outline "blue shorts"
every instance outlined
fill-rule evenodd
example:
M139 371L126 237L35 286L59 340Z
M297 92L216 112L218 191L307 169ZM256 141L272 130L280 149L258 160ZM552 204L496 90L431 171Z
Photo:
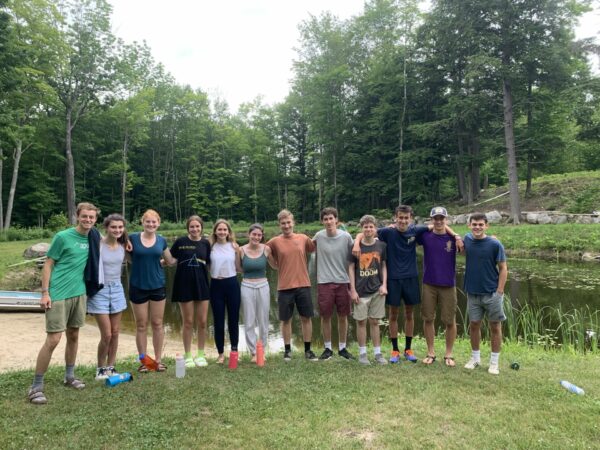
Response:
M388 293L386 297L386 305L396 307L400 307L403 300L405 305L416 305L420 303L420 287L418 277L411 277L413 278L397 279L387 279L387 287Z
M127 308L127 304L123 287L121 282L107 282L101 290L92 297L89 297L87 303L87 313L92 314L115 314L123 311Z

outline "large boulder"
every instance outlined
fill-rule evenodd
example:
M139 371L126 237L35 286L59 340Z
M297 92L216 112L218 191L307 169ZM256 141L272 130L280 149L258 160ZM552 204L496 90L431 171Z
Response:
M568 219L566 215L554 215L556 216L552 216L552 223L555 224L563 224L568 222Z
M536 224L538 219L538 213L532 212L528 212L526 218L527 223L532 224Z
M45 243L39 243L33 245L25 250L23 254L23 258L32 259L37 258L45 256L51 244Z
M593 254L589 252L584 252L581 257L582 261L591 262L600 262L600 254Z
M585 224L592 224L593 222L593 221L591 216L583 215L579 215L577 216L576 217L576 223Z
M459 214L461 215L454 216L452 223L461 225L467 223L468 215L466 214Z
M496 210L485 213L489 223L500 223L502 220L502 215Z
M538 224L547 224L553 222L549 214L541 212L543 213L538 214L537 221Z

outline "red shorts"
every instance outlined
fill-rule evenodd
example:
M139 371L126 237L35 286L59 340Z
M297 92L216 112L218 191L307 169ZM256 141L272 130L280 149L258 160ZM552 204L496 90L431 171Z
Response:
M318 300L320 316L327 318L332 317L334 305L336 306L338 316L348 316L351 312L351 300L349 287L348 283L326 283L322 284L318 284Z

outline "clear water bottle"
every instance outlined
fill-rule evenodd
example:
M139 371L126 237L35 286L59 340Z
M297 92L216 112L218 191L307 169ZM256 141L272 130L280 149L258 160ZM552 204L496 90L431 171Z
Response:
M176 365L176 376L177 378L181 378L185 377L185 361L182 355L178 352L175 359Z
M565 380L561 380L563 381L560 381L561 386L571 392L578 395L584 395L585 393L583 389Z

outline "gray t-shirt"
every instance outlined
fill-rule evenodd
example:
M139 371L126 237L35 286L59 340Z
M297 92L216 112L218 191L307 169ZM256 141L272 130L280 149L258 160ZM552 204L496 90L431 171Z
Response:
M321 230L315 234L314 239L317 245L317 280L318 284L329 283L349 283L349 277L347 272L349 255L350 255L353 243L353 239L349 233L338 229L336 235L332 237L328 236L325 230Z

